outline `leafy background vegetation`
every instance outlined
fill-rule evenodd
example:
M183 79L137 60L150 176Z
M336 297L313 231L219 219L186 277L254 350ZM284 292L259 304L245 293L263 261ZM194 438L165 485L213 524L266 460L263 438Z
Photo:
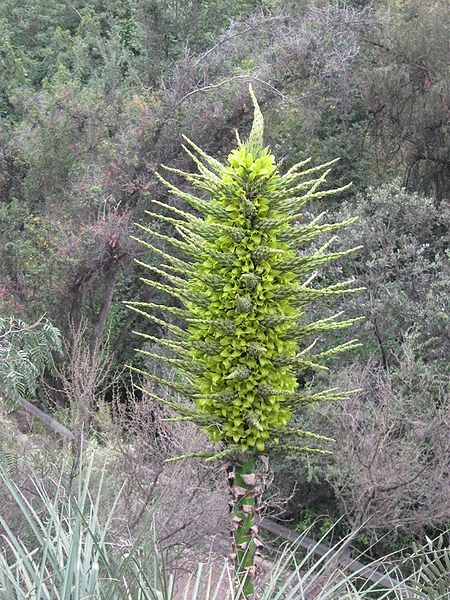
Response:
M158 324L151 326L125 308L123 301L135 298L161 303L156 291L141 287L135 257L158 266L157 259L132 241L137 221L158 229L162 225L143 215L150 198L164 200L166 192L154 175L162 162L190 171L191 166L180 145L183 132L212 155L223 159L234 140L234 130L249 131L252 113L247 90L251 81L266 118L266 141L286 168L311 155L315 164L342 157L328 180L333 188L353 181L352 190L333 202L324 200L310 207L312 217L326 209L328 219L339 221L357 215L359 222L342 234L342 248L363 245L363 250L344 264L333 264L319 275L323 282L354 276L367 292L330 301L330 314L344 308L347 316L366 316L354 332L365 344L318 375L306 372L302 383L312 389L340 385L363 389L350 402L305 410L301 424L338 440L333 458L274 457L274 483L280 495L270 501L301 529L320 519L311 531L318 533L326 520L341 518L341 533L358 530L358 542L376 556L446 530L450 519L448 363L449 350L448 259L449 208L448 83L448 7L445 0L419 1L219 0L214 1L146 0L76 2L4 0L0 6L0 337L0 379L4 390L14 353L18 372L29 358L7 333L13 322L34 328L35 340L46 338L42 323L58 329L64 344L34 392L34 402L76 432L88 432L92 444L115 446L113 475L121 482L124 465L133 465L133 477L119 513L131 522L134 536L158 488L143 484L146 467L162 473L164 458L180 451L206 448L207 441L193 431L165 425L155 408L150 409L132 386L123 365L133 360L135 365L162 375L157 365L135 359L134 347L153 352L152 342L136 339L132 330L145 328L151 336L165 335ZM35 465L58 463L58 443L18 411L2 416L2 453L24 454ZM216 474L200 466L183 474L180 492L196 514L225 502ZM181 511L172 528L165 525L170 507L159 515L162 537L184 547L199 539ZM67 486L83 454L74 443ZM221 530L222 508L217 508L210 532ZM46 358L28 339L39 366ZM24 480L29 467L18 462L17 477ZM60 346L58 334L47 328L55 349ZM209 493L190 497L188 490L209 488ZM34 387L29 380L25 385L31 399ZM41 466L41 478L53 476ZM335 345L344 341L335 331Z

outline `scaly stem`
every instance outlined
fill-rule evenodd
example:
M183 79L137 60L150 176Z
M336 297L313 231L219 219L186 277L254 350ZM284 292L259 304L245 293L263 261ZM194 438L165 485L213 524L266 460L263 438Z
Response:
M255 468L255 457L250 453L235 461L234 468L229 474L230 482L232 522L232 532L233 555L238 589L242 590L242 597L246 599L252 598L254 593L255 565L255 559L260 543L258 537L258 528L255 518L255 511L260 490Z

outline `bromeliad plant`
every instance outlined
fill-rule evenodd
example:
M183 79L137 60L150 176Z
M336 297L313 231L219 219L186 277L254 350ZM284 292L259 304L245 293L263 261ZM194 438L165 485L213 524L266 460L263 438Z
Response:
M142 350L138 351L176 368L178 381L164 380L154 374L133 370L190 400L190 404L160 398L150 393L156 402L168 405L179 414L178 420L192 421L202 427L212 441L221 445L217 452L190 454L207 460L228 459L231 465L230 478L233 541L237 578L244 597L250 597L254 590L255 554L260 544L255 509L261 487L255 463L270 450L326 452L296 439L324 440L328 438L288 425L297 409L314 402L345 398L347 394L332 390L309 395L298 388L298 375L307 370L323 369L326 358L359 345L355 339L326 351L313 353L314 343L305 341L324 332L349 327L356 319L339 320L340 314L310 323L303 322L304 309L309 303L335 295L358 291L347 281L320 288L311 287L317 268L356 251L326 252L330 242L308 254L305 249L318 237L351 224L354 220L333 224L320 224L323 215L306 224L302 223L302 209L310 200L328 197L346 190L349 185L333 190L321 191L333 161L316 167L306 168L307 160L294 166L282 175L274 157L263 143L263 118L251 88L254 107L254 122L248 139L231 152L225 165L208 155L187 138L186 151L199 169L195 174L165 167L200 191L199 197L187 192L158 176L171 194L185 202L191 210L182 210L168 203L154 201L165 213L148 212L149 217L175 231L172 236L141 225L137 226L155 241L136 240L165 262L160 267L140 262L153 276L143 283L174 298L174 307L147 302L129 302L130 308L166 329L169 337L162 339L143 333L138 334L168 349L170 356L161 356ZM155 315L153 311L162 311L168 318L166 322ZM162 250L167 244L174 252Z

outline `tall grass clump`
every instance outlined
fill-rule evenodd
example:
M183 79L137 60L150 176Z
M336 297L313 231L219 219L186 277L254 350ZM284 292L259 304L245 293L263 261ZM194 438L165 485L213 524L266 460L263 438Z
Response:
M21 518L21 528L25 531L19 536L0 507L0 529L3 535L0 540L0 599L5 600L122 600L152 600L169 598L174 580L167 576L161 589L162 576L151 534L144 545L135 543L124 547L123 541L115 540L112 530L115 503L111 508L107 517L102 519L102 505L105 501L105 470L101 474L99 480L93 469L93 458L86 467L78 473L75 493L68 492L63 482L63 471L52 495L38 477L32 476L22 490L14 481L9 472L0 466L0 479L12 498Z

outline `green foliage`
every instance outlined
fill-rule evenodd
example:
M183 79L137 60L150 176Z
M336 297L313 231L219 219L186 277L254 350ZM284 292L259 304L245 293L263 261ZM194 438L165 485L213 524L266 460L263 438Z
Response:
M19 50L15 48L11 29L7 21L0 16L0 70L3 74L0 83L0 117L7 116L12 109L11 100L17 86L24 83L27 74L23 62L23 50Z
M330 390L310 396L297 391L297 375L306 369L323 367L322 362L327 356L356 346L356 340L316 355L310 352L312 345L307 340L324 332L348 327L356 320L339 320L340 314L312 322L303 322L304 307L316 299L358 291L348 286L352 281L321 288L311 287L312 275L319 267L356 251L325 252L327 245L309 254L304 251L313 239L350 224L351 220L336 224L296 224L301 218L301 208L313 199L324 198L346 190L349 186L327 191L320 190L332 163L305 169L306 161L295 166L282 176L273 156L263 144L263 119L254 96L255 118L248 140L230 152L226 166L210 157L188 140L191 150L185 148L198 167L199 175L167 168L207 194L207 199L194 196L159 177L169 190L203 215L199 217L168 205L164 206L174 217L149 213L155 219L173 224L179 237L166 236L141 225L141 229L157 240L162 240L184 253L183 261L142 240L144 246L163 256L167 263L159 268L142 263L152 274L161 275L169 284L144 278L146 285L166 292L183 303L184 308L167 308L167 312L182 318L187 328L168 323L167 327L175 341L166 343L180 358L160 358L178 367L183 376L183 383L160 380L156 375L147 374L148 378L165 384L194 401L194 410L178 407L180 414L200 423L213 441L228 443L230 452L261 452L277 445L284 434L321 438L305 431L287 431L286 426L297 407L318 401L344 398L346 394ZM163 321L143 309L154 305L138 302L129 304L134 310L163 325ZM299 445L298 450L319 451Z
M4 449L2 443L0 446L0 469L4 471L7 475L11 476L16 473L18 459L17 454Z
M386 179L387 172L378 173L374 167L375 148L370 142L369 134L370 120L364 101L355 89L355 97L350 108L343 114L336 105L336 100L332 95L321 102L317 108L317 114L313 124L308 122L308 112L297 106L286 111L280 111L275 114L271 124L271 134L274 149L287 159L288 163L311 155L313 162L325 162L339 155L340 159L329 176L329 184L338 187L344 185L350 179L353 184L349 194L356 194L363 191L369 186Z
M303 517L301 521L297 523L295 529L302 534L304 532L314 536L316 538L321 538L327 535L327 533L332 529L337 527L333 525L333 522L329 516L320 515L314 508L308 508L303 511Z
M0 317L0 379L1 391L6 394L7 405L15 406L16 402L22 397L29 395L33 396L35 392L38 378L42 375L45 369L53 366L53 353L61 351L60 333L48 320L42 320L31 326L18 319Z
M56 289L49 299L48 286L51 279L58 279L61 271L58 248L62 241L62 235L56 226L32 211L27 203L14 198L9 202L0 205L0 221L1 225L0 236L2 251L0 258L0 298L2 313L19 315L25 320L35 318L36 314L48 311L55 319L54 308L58 301Z
M449 149L448 142L448 4L445 0L432 0L424 4L418 0L406 0L398 3L387 2L387 6L381 6L378 14L379 27L371 34L368 55L376 55L375 65L369 60L361 75L364 80L365 93L369 110L373 117L373 140L378 149L379 168L402 165L405 186L442 199L447 198L450 190L448 175Z
M332 371L333 377L348 378L341 385L356 385L362 390L346 403L330 406L313 406L303 417L303 426L339 440L332 455L326 461L308 457L290 455L279 457L273 464L276 485L286 497L292 493L292 481L302 481L302 486L295 490L287 509L289 515L302 528L317 516L317 522L311 530L313 537L320 529L320 518L336 520L345 515L335 533L340 537L350 530L359 529L353 544L361 550L371 547L367 554L373 557L381 556L420 539L425 535L432 537L448 527L449 494L446 474L450 445L448 414L449 387L448 364L443 365L437 360L422 355L423 343L411 335L391 360L387 372L381 368L375 357L363 366L360 356L347 371L337 365ZM366 345L370 344L370 336L365 334ZM420 496L421 503L414 501Z
M425 351L424 358L427 363L446 365L450 349L448 333L450 327L448 297L449 276L446 233L450 226L450 212L446 206L437 206L433 199L406 190L396 181L358 195L355 203L343 203L335 217L339 219L347 219L353 215L359 218L354 227L343 232L341 237L345 245L363 244L361 251L354 260L347 263L348 273L358 272L358 279L368 290L357 298L338 299L338 306L351 314L363 314L367 320L360 324L358 334L365 337L366 342L360 354L364 361L375 354L386 366L393 366L407 335L412 333ZM337 277L341 271L330 266L332 277Z
M427 545L415 545L412 560L416 563L414 571L417 586L427 600L443 600L449 597L450 593L450 549L448 531L446 535L442 534L435 540L427 538Z
M134 351L133 329L145 330L150 337L141 339L138 365L144 372L161 351L153 345L161 338L169 360L193 361L188 341L181 355L172 353L175 332L167 333L165 320L188 331L181 321L188 317L177 300L167 312L166 278L153 270L154 287L143 289L129 258L139 252L141 260L165 272L163 255L124 241L130 229L119 223L122 214L129 213L131 221L141 221L147 196L165 202L166 189L151 176L162 161L188 171L189 156L179 151L179 133L185 131L213 156L226 160L234 127L247 127L250 114L242 85L245 77L256 81L266 118L266 139L283 170L311 155L313 165L341 157L327 177L327 186L337 188L352 180L353 187L330 204L326 197L311 209L327 210L330 222L359 217L357 225L341 232L338 249L363 244L362 253L331 265L315 279L315 285L328 286L356 273L367 293L355 295L326 294L319 303L307 303L317 291L301 299L302 323L322 319L341 309L350 317L365 314L354 337L364 338L364 348L353 355L360 364L379 359L394 374L406 335L415 335L422 366L434 388L424 396L431 403L444 402L443 378L448 379L448 258L445 253L448 225L445 201L450 188L448 175L447 0L321 2L314 0L192 0L76 0L70 4L54 0L3 0L0 4L0 311L32 324L43 313L67 336L69 323L85 319L92 333L104 314L118 370ZM297 506L317 501L319 511L336 516L341 506L323 477L323 461L304 460L288 451L289 471L281 471L289 495L293 482L306 476ZM307 350L295 374L301 386L317 390L333 386L342 366L340 355L328 355L329 372L317 361L325 359L325 341L336 348L345 342L346 331L336 330ZM184 240L168 217L178 219L175 211L153 204L149 226L157 234ZM336 437L319 419L309 420L314 407L294 413L288 429L319 430ZM191 404L179 402L213 433L218 412L199 414L194 405L211 401L196 397ZM121 299L139 297L153 306L140 306L158 320L125 310ZM404 398L414 398L412 377L403 389L396 378L393 384ZM168 364L178 384L186 383L179 361ZM414 415L413 401L404 403L403 419ZM159 237L154 247L167 253L168 240ZM281 243L296 244L300 234L294 233ZM401 186L427 193L427 198L404 191ZM172 257L187 264L181 250L176 248ZM231 436L227 453L237 450ZM305 481L313 469L315 482ZM227 386L238 386L237 380L227 380ZM309 344L300 340L299 353ZM112 291L110 307L104 301Z
M198 51L213 42L222 29L228 26L232 18L245 18L260 7L270 8L273 2L266 0L217 0L213 2L167 2L163 0L121 0L116 2L97 0L93 2L78 0L69 6L56 0L34 0L25 4L5 0L0 7L0 65L8 76L0 85L0 115L11 117L17 113L17 91L48 86L53 82L75 82L110 90L115 86L144 81L146 85L156 84L164 69L185 50L186 42Z

